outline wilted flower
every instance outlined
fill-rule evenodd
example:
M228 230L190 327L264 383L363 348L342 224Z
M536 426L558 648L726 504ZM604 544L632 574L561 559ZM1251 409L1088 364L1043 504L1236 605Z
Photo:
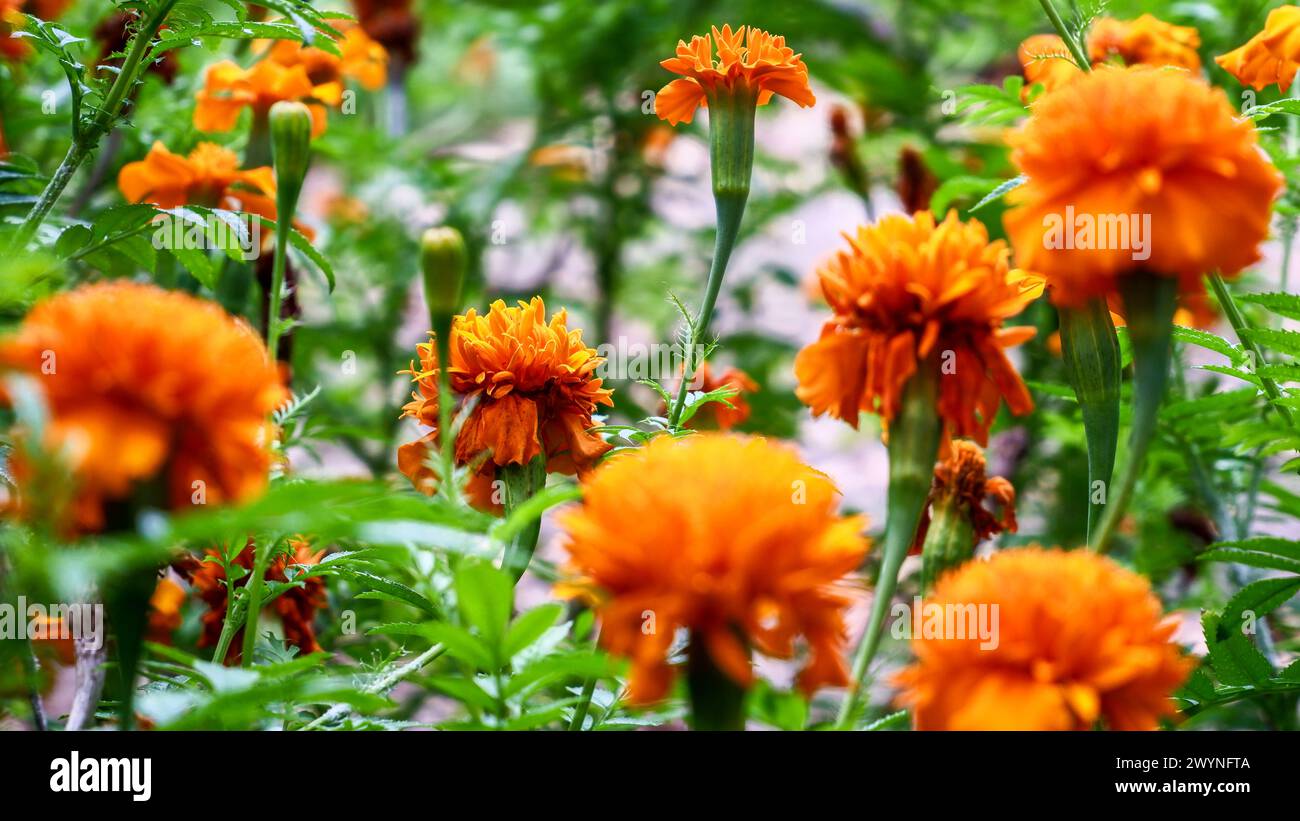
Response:
M317 612L327 607L325 580L317 575L302 579L299 572L293 579L302 581L302 585L287 589L269 603L280 619L285 641L295 646L304 654L321 651L313 624ZM220 554L214 549L207 549L206 557L192 573L191 581L199 596L209 608L201 619L202 631L197 644L200 648L217 646L225 622L228 593L225 570L217 558ZM306 537L298 536L288 541L289 552L278 554L267 569L265 579L281 583L290 581L288 570L290 565L309 567L319 564L326 550L314 550ZM254 567L255 547L251 538L232 563L250 572ZM234 635L224 663L235 666L241 661L242 627ZM233 582L238 587L248 584L249 572Z
M1175 711L1170 697L1186 678L1192 665L1171 641L1175 625L1162 619L1161 606L1145 578L1089 551L1066 552L1035 547L998 552L986 561L972 561L941 579L925 606L931 608L955 607L968 614L980 608L997 609L996 644L971 635L913 636L916 663L895 678L903 688L902 702L913 710L917 730L1088 730L1100 723L1113 730L1149 730Z
M265 488L271 461L269 414L288 397L278 372L256 332L214 304L189 295L144 284L118 280L79 287L39 302L12 336L0 341L0 370L27 373L43 391L50 418L41 447L66 459L75 481L74 520L80 529L98 529L104 525L104 504L124 500L158 482L165 503L176 509L250 498ZM20 431L15 465L21 501L25 445Z
M1282 179L1260 150L1254 125L1239 118L1223 93L1180 71L1139 68L1102 68L1039 101L1026 124L1008 137L1014 163L1029 180L1007 196L1014 207L1003 218L1020 265L1046 276L1054 302L1076 306L1090 298L1117 293L1119 278L1138 270L1179 279L1184 294L1201 292L1200 276L1218 270L1231 277L1259 259L1259 245L1267 236L1272 203ZM1110 227L1128 229L1109 239L1095 234ZM1072 239L1085 227L1091 240L1065 242L1064 232ZM1146 214L1145 223L1129 224Z
M857 427L860 412L877 413L888 423L899 411L904 383L929 360L940 374L937 410L949 435L972 438L983 443L1003 398L1013 413L1025 414L1033 407L1028 391L1003 351L1034 336L1033 327L1002 328L1003 321L1019 313L1042 292L1039 282L1009 268L1009 251L1002 241L990 242L985 227L977 221L961 222L953 212L939 225L931 214L923 211L912 218L891 215L847 238L850 245L819 271L823 293L835 314L824 326L819 340L802 350L795 361L798 397L817 414L828 413Z
M745 687L752 681L751 649L773 657L791 658L797 637L804 636L810 651L799 681L804 692L846 683L843 612L849 600L835 585L859 566L867 548L862 517L838 517L835 512L837 492L828 478L801 463L793 451L762 439L703 432L680 441L662 436L640 449L614 457L584 480L583 506L560 515L574 572L582 578L565 592L584 593L594 600L601 622L601 642L610 652L631 658L630 699L643 704L666 696L676 674L666 658L677 627L690 630L690 654L704 653L729 679Z

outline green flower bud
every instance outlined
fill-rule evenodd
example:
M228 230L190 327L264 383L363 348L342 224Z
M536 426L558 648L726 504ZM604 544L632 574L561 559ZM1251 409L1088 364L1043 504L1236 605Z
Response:
M295 101L280 101L270 108L269 119L273 161L277 188L277 207L284 219L292 218L310 162L312 119L310 111L306 105Z
M421 237L420 256L426 303L432 317L450 317L460 310L461 293L467 266L467 250L461 233L455 228L445 226L429 228Z

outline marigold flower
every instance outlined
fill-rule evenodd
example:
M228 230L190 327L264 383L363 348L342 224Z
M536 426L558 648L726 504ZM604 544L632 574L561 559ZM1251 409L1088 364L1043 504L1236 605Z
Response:
M1267 235L1272 202L1281 185L1281 177L1259 149L1255 127L1238 117L1222 92L1183 72L1140 68L1104 68L1040 100L1026 124L1008 137L1014 164L1030 179L1007 196L1013 207L1003 219L1020 265L1046 276L1054 301L1061 305L1077 305L1093 297L1114 294L1118 278L1140 269L1180 279L1183 294L1200 293L1202 274L1218 270L1231 277L1259 259L1259 245Z
M1134 20L1125 21L1107 17L1099 18L1090 29L1087 38L1088 57L1093 67L1115 61L1123 65L1174 66L1198 73L1202 67L1198 50L1201 42L1199 33L1195 28L1173 25L1147 13ZM1018 52L1027 85L1041 83L1046 91L1052 91L1081 78L1084 74L1075 63L1064 42L1058 35L1041 34L1030 37L1022 43Z
M719 402L710 402L700 407L692 418L685 423L689 427L701 430L718 430L727 431L745 422L751 414L751 408L745 396L758 390L758 384L742 370L733 367L726 370L720 375L715 375L707 361L700 363L690 387L698 392L707 393L726 387L732 388L737 392L726 400L733 407L729 407ZM660 411L667 412L666 404Z
M1061 87L1081 77L1083 73L1073 60L1065 43L1058 35L1050 34L1033 35L1022 42L1018 49L1018 57L1022 66L1026 87L1022 92L1022 99L1028 99L1029 86L1041 84L1047 92Z
M452 321L450 380L452 391L466 401L474 399L478 402L458 434L454 452L458 464L470 464L489 453L478 488L489 487L495 468L509 464L524 465L544 454L548 471L570 474L587 471L611 448L599 436L588 432L597 405L612 405L611 393L594 374L604 360L583 343L581 329L568 329L566 311L560 310L547 322L543 299L536 297L513 308L498 299L484 316L472 309ZM438 442L438 361L434 341L416 346L420 362L398 373L409 373L418 388L402 413L435 430L398 450L399 469L423 492L433 493L438 477L426 461L430 446ZM471 497L482 501L481 493Z
M170 578L164 577L159 580L149 601L149 607L147 627L147 639L160 644L171 644L172 636L182 623L181 609L186 597L186 590Z
M895 678L903 688L902 703L913 709L918 730L1086 730L1100 723L1113 730L1147 730L1175 712L1169 697L1188 676L1192 665L1171 641L1175 625L1161 619L1161 606L1146 579L1088 550L1069 552L1034 547L999 552L986 561L974 561L941 578L926 608L998 608L996 648L976 638L913 636L913 648L918 660Z
M13 335L0 342L0 369L28 373L44 391L50 418L43 447L66 457L76 482L75 521L82 529L102 528L104 503L128 498L136 487L159 478L172 508L188 508L201 490L206 504L247 499L264 489L270 464L268 415L288 397L278 372L257 334L242 321L231 317L216 304L150 285L117 280L81 287L40 301ZM21 496L24 470L21 435L16 463Z
M382 87L387 77L387 55L383 47L369 38L361 27L344 25L338 45L341 56L291 40L262 41L256 46L265 56L247 70L230 61L223 61L210 67L205 76L205 87L198 92L194 119L195 127L202 131L228 131L234 127L243 108L252 107L257 117L265 117L273 103L285 100L301 101L308 105L313 117L313 136L319 136L327 128L326 109L342 104L345 79L353 78L370 91Z
M751 414L751 408L745 396L758 390L758 384L744 371L734 367L729 368L718 375L713 374L707 361L702 363L696 375L700 390L706 393L726 387L732 388L737 392L727 400L732 408L720 403L710 402L698 410L689 423L694 428L727 431L745 422Z
M1005 477L987 477L985 456L981 448L968 440L954 440L946 457L935 466L933 485L929 497L930 505L957 505L973 531L974 541L972 549L979 543L1005 531L1015 533L1018 528L1015 512L1016 492L1014 487ZM928 505L922 516L916 539L917 551L924 541L931 520ZM985 500L992 498L1001 510L996 514L985 506Z
M383 46L371 39L360 26L343 23L335 26L343 36L336 42L341 54L337 56L323 49L305 45L298 41L283 39L258 43L254 48L265 52L265 58L289 68L301 65L314 84L337 83L341 100L343 80L350 78L358 82L363 88L373 91L383 87L387 78L388 55Z
M823 293L834 313L817 340L796 357L797 396L817 415L828 413L857 427L859 412L879 413L887 424L898 413L905 383L929 359L940 369L938 411L948 435L973 438L983 445L1002 399L1017 416L1032 410L1030 394L1003 351L1034 336L1033 327L1002 328L1003 321L1019 313L1042 292L1040 282L1008 267L1009 250L1002 241L990 242L985 227L977 221L961 222L953 211L938 225L930 212L920 212L911 218L891 215L847 238L851 245L819 270Z
M797 636L806 638L809 654L798 683L807 694L822 686L846 684L843 613L849 599L835 585L859 566L867 548L863 517L839 517L835 513L837 491L828 478L801 463L792 450L764 439L703 432L678 441L663 436L638 449L612 458L584 480L583 505L559 514L572 567L582 580L562 590L564 595L583 594L594 600L601 623L601 642L611 653L631 657L630 699L640 704L660 699L668 693L675 675L666 657L677 627L689 629L693 648L704 648L717 667L739 685L751 683L750 649L778 658L792 658ZM645 630L646 613L654 614L654 630Z
M1127 21L1107 17L1099 18L1090 29L1088 40L1089 57L1096 65L1117 58L1125 65L1173 66L1187 69L1192 72L1199 72L1202 64L1198 52L1201 42L1199 33L1195 27L1180 26L1163 21L1150 14L1144 14L1136 19Z
M675 57L660 62L664 68L683 77L671 82L658 92L655 99L656 115L674 125L691 122L697 108L720 90L731 91L741 87L755 90L759 106L766 104L774 94L779 94L803 107L813 106L815 98L809 86L807 68L800 55L785 45L785 38L751 27L740 27L733 32L728 24L720 30L713 26L711 35L693 36L690 45L679 39Z
M1273 10L1267 18L1264 29L1239 48L1216 58L1216 62L1243 84L1260 90L1270 85L1277 85L1284 93L1291 88L1300 65L1300 7L1288 5Z
M368 35L384 47L386 51L405 64L413 63L418 43L419 23L411 7L411 0L353 0L357 21Z
M189 204L251 212L275 219L275 175L269 166L240 171L238 157L227 148L208 142L200 143L187 157L172 153L160 142L155 142L144 160L128 163L119 171L118 183L120 191L129 203L150 202L165 210Z
M271 606L281 621L285 641L307 654L321 651L313 624L316 613L328 606L325 581L319 575L302 579L299 573L294 578L302 581L302 585L288 589L273 600ZM197 643L200 648L217 646L226 616L228 593L225 570L220 562L211 560L221 555L214 549L207 549L206 554L210 559L199 563L190 578L195 590L208 607L201 620L202 632ZM267 568L265 579L284 583L290 580L287 572L290 565L309 567L319 564L326 550L314 551L306 537L299 536L288 541L289 552L277 555ZM251 572L255 559L255 546L251 538L234 560L235 564ZM232 639L225 663L236 666L242 659L242 626ZM236 587L246 585L250 575L246 574L235 581Z

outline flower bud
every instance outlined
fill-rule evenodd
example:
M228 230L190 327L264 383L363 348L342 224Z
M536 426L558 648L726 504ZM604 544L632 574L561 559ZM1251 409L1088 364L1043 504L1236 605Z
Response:
M281 216L291 220L310 162L310 147L312 128L312 116L306 105L295 101L279 101L270 108L269 117L273 163L276 177L278 210L289 212Z
M459 311L461 294L467 265L467 251L461 233L453 227L444 226L429 228L421 237L420 256L426 303L432 317L455 315Z

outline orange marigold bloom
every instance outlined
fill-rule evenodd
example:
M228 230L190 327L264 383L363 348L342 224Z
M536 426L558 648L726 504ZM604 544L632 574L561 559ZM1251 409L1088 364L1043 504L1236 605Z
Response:
M688 427L704 430L729 430L744 423L751 415L751 408L746 396L758 390L758 384L744 371L734 367L729 368L720 375L715 375L706 360L697 368L694 379L689 387L693 390L706 393L726 387L732 388L737 392L726 400L733 407L729 407L719 402L711 402L699 408L693 417L685 423ZM661 402L661 412L666 412L667 407Z
M921 366L939 368L948 361L939 382L938 410L947 435L966 437L985 443L1001 400L1018 416L1034 407L1027 389L1003 351L1034 336L1033 327L1002 328L1003 321L1019 313L1042 292L1040 282L1008 267L1009 251L1003 241L990 242L985 227L977 221L961 222L953 211L941 224L927 211L910 218L891 215L847 238L850 245L819 270L823 293L834 313L817 341L801 351L795 361L798 397L817 415L828 413L857 427L860 411L880 414L887 425L898 412L905 383Z
M741 27L733 31L728 24L720 30L713 26L711 35L693 36L690 45L679 39L675 57L660 62L665 69L683 77L671 82L658 92L655 99L656 115L674 125L691 122L697 108L720 90L750 89L756 92L759 105L767 104L774 94L779 94L803 107L813 106L815 98L809 86L808 71L800 55L785 45L785 38L751 27Z
M1088 56L1092 65L1096 66L1116 60L1125 65L1175 66L1199 73L1202 63L1197 51L1201 42L1199 33L1195 28L1173 25L1146 13L1135 20L1125 21L1107 17L1099 18L1090 29L1087 39ZM1046 91L1052 91L1081 78L1085 72L1080 71L1061 38L1053 34L1039 34L1026 39L1020 46L1019 55L1027 85L1042 83Z
M343 35L336 43L341 54L337 56L323 49L305 45L298 41L284 39L259 42L255 48L265 52L265 58L286 67L303 66L309 78L318 86L328 83L337 84L340 100L344 79L349 78L356 80L363 88L373 91L382 88L387 78L388 55L383 46L371 39L359 25L342 23L335 26Z
M1175 66L1199 73L1202 65L1198 50L1202 42L1197 28L1176 25L1163 21L1150 14L1145 14L1134 20L1125 21L1106 17L1098 19L1089 32L1088 43L1089 57L1096 65L1118 57L1126 65Z
M1018 54L1027 87L1022 92L1022 99L1027 99L1030 85L1042 84L1047 92L1063 86L1081 77L1083 73L1073 60L1064 42L1059 36L1052 34L1037 34L1028 38L1019 45Z
M314 137L324 133L327 123L327 108L341 104L343 89L338 81L313 82L302 64L287 66L273 60L262 59L246 70L229 60L216 63L207 69L203 88L197 92L194 119L194 128L207 132L226 132L234 128L243 109L251 106L256 118L265 118L274 103L284 100L303 101L312 113Z
M285 641L297 647L303 654L321 652L313 624L316 613L328 606L325 581L320 575L303 579L300 571L293 578L304 583L280 594L270 604L281 621ZM226 615L228 593L225 570L219 561L211 560L221 556L216 549L207 549L206 554L210 559L200 562L190 578L195 590L209 608L201 619L202 631L197 647L214 647L218 644ZM287 571L290 565L309 567L319 564L326 550L314 551L306 537L298 536L288 541L289 552L277 555L267 568L265 579L284 583L290 580ZM254 566L255 546L251 538L234 560L235 564L250 572ZM232 639L225 661L226 665L237 665L242 657L242 626ZM250 577L246 574L234 582L237 587L245 585Z
M43 446L64 453L76 481L75 522L84 530L102 527L104 503L128 498L136 488L159 478L173 509L189 507L198 488L202 488L206 504L247 499L264 489L271 461L268 445L272 432L266 417L289 396L258 334L211 302L149 285L117 279L58 294L37 304L14 334L0 342L0 369L27 373L43 388L50 417ZM21 454L16 461L21 494L24 469Z
M276 213L275 200L275 181L272 168L268 167L240 170L237 156L228 149L209 142L200 143L187 157L172 153L160 142L155 142L143 161L127 163L121 170L118 179L119 188L127 202L151 202L164 210L190 204L252 212L274 219Z
M1243 84L1260 90L1270 85L1276 85L1284 92L1289 90L1300 67L1300 7L1289 5L1274 9L1267 18L1264 30L1237 49L1216 58L1216 62Z
M709 392L726 387L732 388L737 392L727 400L732 407L712 402L699 409L689 423L691 427L727 431L745 422L751 414L751 408L746 396L758 390L758 384L742 370L732 367L717 375L711 371L708 362L703 362L696 375L700 385L699 391Z
M1020 265L1046 276L1054 301L1064 306L1115 293L1119 276L1141 269L1180 279L1184 294L1201 292L1200 276L1216 269L1231 277L1260 258L1258 246L1268 234L1271 206L1283 180L1259 148L1254 125L1239 118L1223 93L1181 71L1134 68L1104 68L1041 99L1026 124L1008 137L1014 164L1030 179L1007 196L1013 207L1003 219ZM1089 231L1083 242L1074 240L1084 227ZM1095 236L1104 230L1113 236Z
M449 380L455 395L478 402L457 436L455 454L458 464L470 464L486 453L490 453L471 498L482 501L482 490L489 488L496 466L529 464L537 455L545 455L547 471L570 474L588 471L611 447L599 436L588 432L597 405L612 405L611 393L594 373L605 360L583 343L581 329L568 329L566 311L560 310L547 322L544 301L538 297L511 308L498 299L484 316L472 309L453 320L450 343L451 361ZM438 478L427 463L428 449L438 441L438 380L436 344L432 341L417 346L420 368L413 361L406 371L418 385L412 401L403 407L403 415L435 429L429 434L398 449L399 468L422 492L433 493Z
M1018 528L1015 513L1016 491L1011 482L1001 476L987 477L985 456L981 448L969 440L953 440L948 455L935 466L933 485L915 537L913 552L918 552L925 540L930 523L930 505L957 504L973 528L976 545L1005 531L1015 533ZM1001 510L996 514L985 507L985 500L992 498Z
M641 704L665 697L675 676L666 658L678 627L690 630L692 651L702 647L719 669L743 686L752 682L750 649L778 658L792 658L797 636L806 638L809 655L798 683L806 693L847 682L843 613L849 599L835 585L858 567L867 549L864 518L835 515L837 490L827 477L801 463L794 451L763 439L703 432L680 441L661 436L644 447L613 457L584 480L583 505L559 514L573 570L582 578L564 593L583 593L594 601L601 621L601 642L610 652L631 658L630 699ZM655 613L655 630L644 631L646 611ZM805 491L801 498L792 497L792 487Z
M982 646L979 638L912 637L917 661L895 678L904 690L901 701L912 709L918 730L1086 730L1100 723L1113 730L1155 730L1159 719L1175 713L1170 697L1190 673L1192 664L1171 641L1175 625L1162 619L1161 605L1146 579L1088 550L1069 552L1032 547L999 552L986 561L972 561L941 578L926 608L997 606L997 647Z
M164 577L159 580L150 599L147 628L147 640L162 644L171 644L173 634L180 627L182 620L180 609L186 599L186 590L171 579Z

